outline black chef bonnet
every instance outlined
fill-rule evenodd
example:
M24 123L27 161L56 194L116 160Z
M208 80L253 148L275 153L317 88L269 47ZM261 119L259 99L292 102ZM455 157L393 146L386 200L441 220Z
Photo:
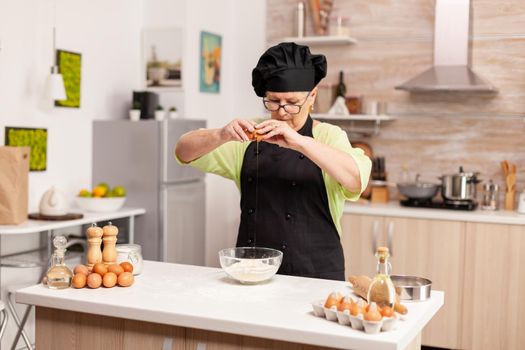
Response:
M256 66L252 72L252 85L257 95L263 98L267 91L282 92L311 91L326 75L327 71L327 63L324 55L313 55L307 46L298 45L294 43L281 43L268 49L260 58Z

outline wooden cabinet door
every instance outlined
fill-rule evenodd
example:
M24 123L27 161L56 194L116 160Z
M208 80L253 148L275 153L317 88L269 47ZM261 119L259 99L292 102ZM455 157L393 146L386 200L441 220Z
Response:
M366 275L370 277L374 276L376 272L376 259L374 255L377 246L384 244L383 223L383 218L378 216L373 216L349 214L344 214L342 220L342 233L341 242L343 247L345 258L345 272L347 277L350 275Z
M465 276L463 295L463 325L462 348L479 350L508 349L524 349L525 340L525 225L512 225L468 223L466 231Z
M461 324L461 294L463 283L463 271L465 231L465 223L461 222L387 217L384 222L387 239L387 245L391 251L392 274L398 274L411 275L428 278L432 281L432 289L445 291L445 301L444 305L423 331L423 337L422 344L438 347L455 349L460 348Z

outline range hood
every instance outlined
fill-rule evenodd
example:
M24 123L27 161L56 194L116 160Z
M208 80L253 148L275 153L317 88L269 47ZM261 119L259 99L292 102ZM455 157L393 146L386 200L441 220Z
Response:
M415 92L450 91L483 92L498 92L495 87L475 73L469 66L469 30L470 0L436 0L433 66L420 74L401 85L395 87L395 89Z

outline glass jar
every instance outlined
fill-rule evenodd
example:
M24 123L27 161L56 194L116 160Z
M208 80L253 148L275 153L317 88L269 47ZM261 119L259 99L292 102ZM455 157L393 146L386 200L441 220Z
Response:
M143 264L143 259L141 251L141 246L137 244L117 244L116 247L117 254L116 263L119 264L126 261L130 262L133 266L133 275L138 275L141 273Z
M335 16L330 18L329 29L329 35L332 36L345 36L343 37L349 36L349 19L348 17L340 16Z
M488 183L483 185L483 198L482 202L481 209L486 210L499 210L499 187L496 183L495 185L491 179Z

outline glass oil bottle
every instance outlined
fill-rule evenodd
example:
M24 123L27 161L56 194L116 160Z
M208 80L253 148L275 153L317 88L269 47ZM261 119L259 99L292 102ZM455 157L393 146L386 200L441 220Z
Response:
M380 307L388 306L392 308L394 307L396 295L395 288L390 278L391 270L391 265L389 261L389 251L387 247L378 247L375 255L378 261L377 266L377 273L371 283L368 291L367 298L369 303L375 302Z
M65 256L66 248L65 248L67 241L64 236L57 236L53 239L53 243L56 249L52 257L51 265L47 272L43 282L48 288L53 289L64 289L70 287L73 275L72 271L65 265Z

